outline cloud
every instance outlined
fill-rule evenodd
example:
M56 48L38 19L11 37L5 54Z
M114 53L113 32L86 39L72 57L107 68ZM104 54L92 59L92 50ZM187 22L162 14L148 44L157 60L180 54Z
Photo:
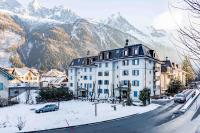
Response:
M175 11L171 12L169 11L167 11L162 13L154 19L152 25L157 29L171 30L178 29L178 28L183 26L183 21L184 17L183 12L179 11Z

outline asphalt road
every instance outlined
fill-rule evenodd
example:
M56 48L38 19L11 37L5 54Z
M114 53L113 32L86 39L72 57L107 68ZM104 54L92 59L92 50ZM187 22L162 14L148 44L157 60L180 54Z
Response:
M55 129L51 130L42 131L38 131L35 133L152 133L150 132L154 133L155 129L155 127L158 127L165 123L172 121L174 119L176 119L176 117L172 117L173 113L174 112L178 110L182 105L183 104L177 104L172 101L165 105L155 110L145 113L141 114L137 114L129 117L111 121L106 122L102 122L95 124L86 125L68 128Z

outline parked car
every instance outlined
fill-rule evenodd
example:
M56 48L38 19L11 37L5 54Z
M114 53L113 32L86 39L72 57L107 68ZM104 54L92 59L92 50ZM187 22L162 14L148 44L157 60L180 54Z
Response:
M42 113L46 112L57 111L59 109L57 105L53 104L48 104L50 105L45 105L45 106L41 108L36 110L35 112L38 113Z
M176 102L179 103L184 103L186 100L186 98L184 94L180 93L176 95L174 99L175 104Z

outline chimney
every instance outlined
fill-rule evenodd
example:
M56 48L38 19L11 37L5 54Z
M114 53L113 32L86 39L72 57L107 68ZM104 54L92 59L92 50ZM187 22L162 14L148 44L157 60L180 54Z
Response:
M127 38L126 41L125 46L128 46L129 40Z
M88 49L87 54L88 57L90 55L90 51Z
M168 61L168 57L166 55L166 61Z

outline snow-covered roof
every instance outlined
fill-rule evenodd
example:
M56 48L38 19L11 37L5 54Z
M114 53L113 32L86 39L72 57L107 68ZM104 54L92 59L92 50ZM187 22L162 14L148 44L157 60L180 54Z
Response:
M58 71L57 69L52 69L46 73L41 76L46 77L66 77L66 76L65 72Z
M14 78L14 76L10 74L6 71L6 69L0 67L0 74L1 74L9 80L13 80Z
M25 68L15 68L15 73L20 76L27 75L25 74L29 73L29 69Z
M62 77L42 77L40 80L40 82L48 82L50 84L60 84L68 77L64 76Z
M30 72L31 72L35 75L39 74L38 70L37 69L29 68L28 68L24 67L26 68L14 68L14 70L18 76L22 76L28 74Z
M55 79L50 82L50 84L60 84L67 78L65 77L59 77Z

